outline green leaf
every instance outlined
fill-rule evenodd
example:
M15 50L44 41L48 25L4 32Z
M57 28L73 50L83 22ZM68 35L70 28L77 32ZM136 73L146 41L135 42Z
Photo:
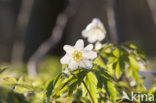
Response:
M144 51L142 51L136 47L136 46L132 44L127 43L123 45L132 52L130 53L133 54L133 55L138 57L142 59L142 60L146 60L146 58L143 52Z
M26 99L24 95L22 94L16 93L11 91L11 92L8 93L8 96L7 103L29 103ZM6 102L5 101L5 103L6 103Z
M71 103L75 100L74 99L73 97L67 97L63 98L59 98L55 101L53 102L49 102L52 103Z
M59 96L60 96L60 93L61 95L64 91L68 90L69 86L68 88L69 84L71 84L76 80L75 76L71 75L70 77L63 79L62 78L62 82L61 80L58 85L56 85L55 89L53 91L52 96L55 98Z
M101 57L102 56L99 56L95 59L94 64L100 65L102 67L106 67L106 66L103 61Z
M10 85L14 85L17 81L16 78L10 77L6 77L2 79L6 82L6 83Z
M90 99L83 97L81 97L80 100L81 102L79 103L83 102L81 103L92 103Z
M84 85L86 84L87 87L90 95L91 95L91 99L93 99L93 103L98 103L98 99L99 95L98 97L96 86L91 79L91 78L88 74L84 81L85 84Z
M104 88L106 91L111 100L115 103L116 99L115 100L116 96L116 92L117 94L115 87L116 86L112 83L113 82L109 80L102 75L97 72L95 72L95 74L98 80L98 82L97 86L100 88Z
M117 48L115 48L112 52L112 53L115 57L119 57L120 53L119 49Z
M120 78L123 72L122 72L119 62L117 62L115 68L115 74L118 80Z
M134 50L138 49L137 48L135 45L131 44L130 43L128 47Z
M114 77L109 73L109 71L102 67L98 65L94 65L93 69L94 67L93 72L96 72L100 75L102 75L109 79L113 81L115 81Z
M98 83L96 76L91 72L90 71L87 75L92 83L96 86L97 86L97 81Z
M69 86L69 90L68 95L71 95L76 88L78 84L78 81L76 80L71 84Z
M116 97L117 91L116 93L115 85L110 81L106 79L104 81L104 86L109 96L113 102L114 103L116 103Z
M54 79L49 80L46 84L45 88L44 89L42 101L42 103L49 102L50 97L54 89L57 82L60 78L62 74L58 74Z
M142 81L138 73L139 69L140 69L137 61L133 55L130 55L129 58L129 63L130 67L128 68L131 68L132 72L132 77L136 80L137 84L141 86L142 85Z
M14 84L16 84L16 88L19 87L22 89L23 88L30 89L28 90L33 90L32 83L30 82L25 81L23 76L21 76L17 82Z
M78 88L74 97L75 97L75 100L78 101L81 99L82 95L82 89L80 88Z
M112 81L109 80L114 80L114 78L106 72L104 68L98 67L98 69L94 71L95 74L98 81L97 86L99 88L104 88L106 91L111 100L115 103L116 91L115 87Z
M73 74L75 77L74 83L73 81L69 86L69 95L71 95L78 85L79 86L81 84L84 78L87 74L89 71L90 70L84 69L80 70L77 74Z
M78 85L80 85L84 78L87 74L89 71L89 70L82 68L82 70L77 74L76 75L78 81Z

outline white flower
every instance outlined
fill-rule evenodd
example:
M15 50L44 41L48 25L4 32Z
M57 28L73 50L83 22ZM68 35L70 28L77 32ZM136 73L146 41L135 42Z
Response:
M134 80L130 82L130 85L133 87L137 85L135 84L137 84L135 80Z
M95 45L95 50L98 50L102 48L103 46L100 42L96 42Z
M88 24L86 28L82 31L82 35L84 38L88 38L88 42L93 43L97 41L101 41L105 38L106 34L106 31L103 24L102 23L98 18L94 18L90 24Z
M92 67L92 60L97 57L97 56L96 52L92 51L93 47L93 46L94 45L90 44L84 48L84 41L80 39L80 40L77 41L75 45L76 46L65 45L63 49L64 49L66 53L64 57L61 58L60 62L63 64L68 64L70 70L72 71L78 68L79 67L86 68L88 69Z
M156 79L155 81L156 76L156 72L152 71L139 71L139 75L143 78L144 78L144 83L143 84L145 88L149 90L150 89L151 89L154 84L156 87Z
M148 68L141 62L138 63L138 64L140 68L140 71L146 71L150 68Z

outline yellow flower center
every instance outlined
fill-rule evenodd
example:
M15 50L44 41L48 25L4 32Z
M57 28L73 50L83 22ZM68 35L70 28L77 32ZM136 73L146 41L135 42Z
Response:
M72 56L75 62L77 62L77 63L81 61L83 57L82 56L82 52L80 51L75 50L72 54Z

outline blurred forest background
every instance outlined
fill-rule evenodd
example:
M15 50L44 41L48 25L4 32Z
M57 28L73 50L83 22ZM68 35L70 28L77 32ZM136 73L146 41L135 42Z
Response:
M107 36L106 40L112 40L114 43L114 36L116 35L118 39L116 39L119 44L126 41L134 41L145 53L149 57L156 57L156 5L156 0L0 0L0 62L18 63L19 62L27 62L40 46L43 43L50 38L54 38L50 41L51 47L48 51L48 54L53 55L61 56L63 53L62 46L65 44L74 44L77 39L81 37L81 32L85 27L95 17L99 17L105 26L107 31ZM55 36L50 36L54 34L57 35L59 30L63 30L58 34L62 34L60 38L57 43L52 43L55 41ZM61 13L63 13L62 18L64 19L57 19ZM68 10L67 7L71 7Z

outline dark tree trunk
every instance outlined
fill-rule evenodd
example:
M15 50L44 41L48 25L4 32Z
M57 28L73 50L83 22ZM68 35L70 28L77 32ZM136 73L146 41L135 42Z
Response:
M17 17L19 9L21 2L21 0L0 0L0 61L6 62L10 62L11 58L12 48L15 35L14 31Z
M134 40L138 41L140 42L138 42L145 51L149 56L156 56L156 46L155 48L156 40L156 28L154 20L152 17L152 14L149 8L149 5L147 4L147 0L116 0L118 1L119 15L119 25L121 30L120 31L121 34L120 39L121 41L119 42L122 42Z
M32 11L26 33L25 42L26 43L25 46L24 57L24 61L28 61L28 60L30 57L35 51L39 46L40 44L46 40L47 40L48 37L50 37L53 26L54 27L57 15L61 12L64 7L64 0L35 0L33 6Z

